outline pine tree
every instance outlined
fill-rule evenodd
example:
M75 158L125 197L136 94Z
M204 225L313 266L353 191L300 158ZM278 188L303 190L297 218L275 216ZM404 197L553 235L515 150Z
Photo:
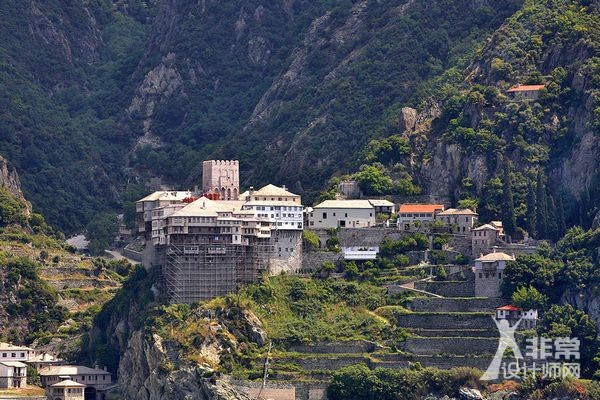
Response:
M538 236L536 220L536 208L537 204L536 193L536 187L534 182L530 181L529 183L527 199L527 212L526 216L527 220L527 229L531 238L537 238Z
M540 167L538 171L537 179L536 194L537 201L536 210L537 236L539 238L547 238L547 200L546 191L543 172Z
M502 219L504 230L510 241L510 238L515 236L517 229L516 219L514 207L514 200L512 184L512 180L510 174L510 160L506 159L503 166L503 194L502 215Z

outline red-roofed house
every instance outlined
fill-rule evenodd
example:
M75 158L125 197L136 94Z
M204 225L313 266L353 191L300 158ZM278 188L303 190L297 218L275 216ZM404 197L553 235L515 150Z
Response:
M435 214L444 210L444 205L440 204L401 204L398 211L398 229L409 230L419 224L433 222L435 218Z
M542 84L543 85L518 85L511 88L506 91L510 94L515 98L519 97L525 100L537 100L539 96L539 91L546 86Z
M533 328L536 326L538 317L538 312L536 309L524 310L521 308L511 304L496 308L496 319L499 320L505 319L509 321L512 325L521 318L520 326L527 329Z

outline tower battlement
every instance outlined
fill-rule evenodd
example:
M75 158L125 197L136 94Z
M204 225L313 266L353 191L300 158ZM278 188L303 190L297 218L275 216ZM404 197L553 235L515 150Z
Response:
M202 188L204 193L213 192L219 193L221 200L237 200L239 196L239 160L207 160L203 162L203 169Z

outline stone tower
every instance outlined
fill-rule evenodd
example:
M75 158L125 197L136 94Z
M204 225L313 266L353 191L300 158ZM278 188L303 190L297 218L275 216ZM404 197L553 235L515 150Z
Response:
M235 160L208 160L203 162L203 183L202 187L204 193L215 192L219 193L221 200L238 200L239 194L239 161Z

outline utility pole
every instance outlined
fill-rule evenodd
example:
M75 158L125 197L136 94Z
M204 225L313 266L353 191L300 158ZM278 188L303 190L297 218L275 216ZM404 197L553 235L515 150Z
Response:
M270 341L268 350L266 358L264 365L264 369L263 380L261 387L257 395L257 399L261 400L261 394L266 384L267 379L268 375L268 368L270 355L272 348L272 341Z

